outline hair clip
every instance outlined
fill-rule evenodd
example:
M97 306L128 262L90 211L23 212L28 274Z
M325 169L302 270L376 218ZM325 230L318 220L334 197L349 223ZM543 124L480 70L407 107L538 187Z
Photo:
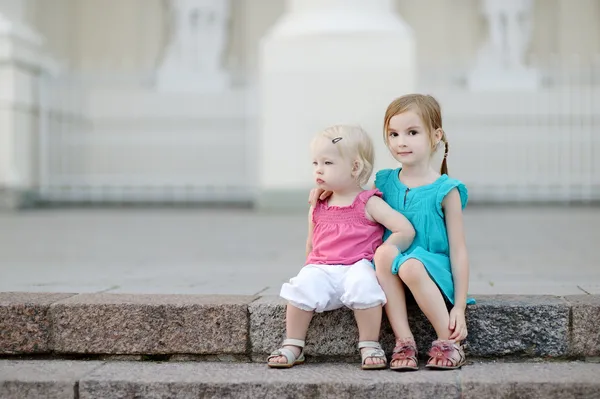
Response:
M341 137L337 137L333 139L332 138L332 143L335 144L341 140L343 138Z

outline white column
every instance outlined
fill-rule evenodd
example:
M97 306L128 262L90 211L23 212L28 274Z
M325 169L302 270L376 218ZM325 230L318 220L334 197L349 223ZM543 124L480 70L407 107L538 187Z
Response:
M230 85L230 77L224 66L224 56L228 41L229 24L231 16L231 0L174 0L169 3L172 16L171 20L172 30L163 60L157 71L157 88L162 91L211 93L227 90Z
M309 140L318 131L334 123L357 123L366 128L373 137L376 148L376 168L390 166L393 160L388 154L382 140L382 124L386 107L396 97L415 90L416 74L415 44L412 31L395 12L392 0L287 0L287 11L262 40L260 49L259 70L259 183L258 208L305 208L309 189L313 186L311 176L312 170L309 154Z
M486 16L488 28L488 38L479 53L474 68L470 71L467 81L469 88L474 91L495 91L536 90L540 84L540 77L538 71L526 65L526 56L530 45L533 29L533 0L481 0L482 13Z
M0 0L0 11L4 14L5 18L10 20L14 24L22 24L24 23L29 0Z
M41 63L39 52L41 38L33 31L19 21L10 20L0 12L0 174L0 208L19 208L32 192L36 182L37 134L38 112L37 79Z

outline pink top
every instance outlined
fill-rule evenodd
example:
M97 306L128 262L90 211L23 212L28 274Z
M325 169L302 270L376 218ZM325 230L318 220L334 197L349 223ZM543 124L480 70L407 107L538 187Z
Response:
M368 219L365 213L365 206L369 198L375 195L382 197L382 193L376 189L360 192L351 205L342 207L327 205L326 201L319 201L313 211L312 218L314 225L312 244L313 248L307 259L306 264L352 265L362 259L372 260L376 249L382 242L384 230L383 226Z

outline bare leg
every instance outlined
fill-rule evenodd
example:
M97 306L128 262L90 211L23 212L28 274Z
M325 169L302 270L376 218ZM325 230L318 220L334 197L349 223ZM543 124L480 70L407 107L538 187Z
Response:
M286 311L286 337L292 339L305 340L308 328L312 319L314 313L311 311L304 311L288 303ZM287 361L286 356L281 356L271 359L271 363L286 363ZM288 346L284 346L289 349L294 353L296 357L301 353L301 348L294 346Z
M354 313L359 332L359 341L379 341L380 330L381 326L382 310L381 305L366 309L358 309L354 310ZM364 364L381 364L385 363L383 359L367 358Z
M435 282L431 279L424 266L421 262L415 259L409 259L399 267L399 275L402 280L408 287L412 293L419 307L435 329L438 339L447 340L451 334L449 327L449 314L443 296Z
M396 248L385 245L379 247L376 252L375 257L376 272L378 280L387 298L387 303L385 306L387 316L397 340L409 338L413 340L413 336L408 321L405 292L403 284L399 277L391 273L391 266L393 261L399 252ZM416 366L413 361L409 360L399 361L394 359L390 366Z

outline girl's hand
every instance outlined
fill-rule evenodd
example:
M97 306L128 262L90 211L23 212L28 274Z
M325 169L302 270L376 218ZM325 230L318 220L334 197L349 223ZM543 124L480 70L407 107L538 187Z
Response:
M319 199L323 200L330 196L333 193L330 191L326 191L321 188L315 188L313 189L312 189L309 195L309 204L311 204L311 206L316 206L317 203Z
M468 333L465 318L465 309L458 307L453 307L450 313L449 330L453 332L448 339L454 340L459 342L463 340L467 337Z

